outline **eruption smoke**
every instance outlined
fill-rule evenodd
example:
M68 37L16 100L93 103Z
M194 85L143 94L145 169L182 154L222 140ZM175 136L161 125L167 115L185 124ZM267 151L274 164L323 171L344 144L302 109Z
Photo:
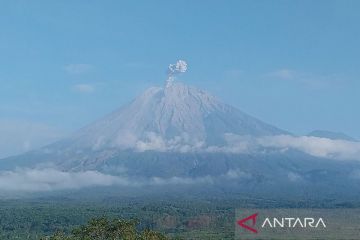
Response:
M186 72L187 70L187 64L186 62L182 60L178 60L175 64L170 64L168 68L168 77L166 81L166 86L169 86L174 80L176 75L182 73Z

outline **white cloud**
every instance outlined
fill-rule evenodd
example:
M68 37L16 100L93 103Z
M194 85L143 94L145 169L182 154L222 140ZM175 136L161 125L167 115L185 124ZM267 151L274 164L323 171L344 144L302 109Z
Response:
M25 170L8 171L0 172L0 190L5 191L14 191L37 192L68 189L78 189L83 187L96 186L108 186L116 184L128 185L129 184L128 180L113 176L100 173L95 171L75 172L64 172L53 169L23 169Z
M118 186L139 187L154 186L177 185L209 184L213 184L215 181L220 180L224 177L229 178L238 178L246 176L245 173L235 170L227 174L216 177L207 176L190 178L192 177L178 177L176 176L168 178L154 177L147 179L136 179L125 176L117 176L105 174L97 171L69 172L62 171L52 168L46 168L44 169L19 169L12 171L0 171L0 192L41 192L61 190L72 189L77 189L95 186Z
M162 152L166 152L170 151L175 152L192 152L197 151L202 149L204 145L204 142L195 139L191 139L187 133L184 133L180 136L176 136L169 140L163 139L160 135L153 132L146 132L144 138L140 140L136 139L136 137L130 138L129 139L131 142L135 142L135 145L125 146L128 148L133 148L137 151L141 152L150 150Z
M238 169L231 169L225 174L217 176L187 177L179 177L175 176L169 178L153 177L146 179L140 179L130 178L126 176L126 172L121 171L122 176L109 175L96 171L68 172L58 170L54 168L43 168L41 169L17 169L13 171L0 171L0 192L42 192L71 189L77 189L96 186L119 186L138 187L155 186L178 185L210 184L227 179L237 179L242 178L246 179L251 178L251 175Z
M259 137L258 138L247 136L241 136L233 134L226 134L225 137L227 144L221 147L210 146L205 150L209 152L220 152L243 153L247 153L260 152L270 148L281 152L285 152L290 149L293 149L301 151L313 156L320 157L343 160L360 160L360 142L355 142L343 140L335 140L324 138L309 136L299 136L283 135Z
M196 149L192 151L239 153L257 153L271 149L274 151L285 152L290 149L298 150L313 156L320 157L342 160L360 160L360 142L355 142L343 140L338 140L309 136L301 136L283 135L259 137L243 136L232 134L225 134L224 137L227 143L222 146L210 146Z
M75 75L83 74L89 72L93 67L92 65L88 64L68 64L70 65L66 65L64 68L67 73Z
M259 137L254 137L246 135L238 135L230 133L224 134L224 139L226 143L222 146L206 145L204 141L191 139L188 139L185 133L184 136L176 136L170 140L164 139L159 135L153 132L146 132L144 139L138 139L133 135L128 135L132 137L122 139L120 147L128 149L133 149L140 152L152 150L162 152L203 152L214 153L218 152L233 153L257 153L270 150L282 152L286 152L289 148L301 151L316 157L320 157L344 160L350 159L355 160L360 160L360 142L355 142L343 140L335 140L311 136L301 136L283 135ZM126 145L122 142L126 141Z
M78 92L83 93L91 93L95 91L95 87L89 84L77 84L73 86L73 89Z
M325 88L329 88L335 86L342 86L343 84L344 77L336 75L321 75L312 73L297 71L291 69L283 68L266 74L265 73L263 77L272 79L277 80L288 80L294 82L300 86L304 86L310 89L315 90L320 90Z
M162 178L154 177L150 180L151 185L159 185L180 184L184 185L193 184L198 184L205 183L212 184L214 181L213 177L207 176L203 177L191 178L173 177L166 179Z
M23 121L12 119L5 120L0 120L0 159L8 156L17 154L37 148L57 140L64 136L64 132L57 129L49 126L45 124L27 121Z
M360 143L342 140L335 140L324 138L309 136L302 136L298 137L287 135L280 135L274 136L265 137L257 139L258 144L264 147L271 147L283 149L290 148L299 150L314 156L320 157L324 157L338 159L356 159L360 160Z
M277 78L285 80L289 80L294 79L297 75L297 74L294 70L288 69L282 69L275 71L268 74L267 74L268 76Z
M146 139L143 141L138 141L135 148L139 151L155 150L158 151L162 152L167 150L167 147L165 142L162 138L162 137L153 132L150 132L146 133Z

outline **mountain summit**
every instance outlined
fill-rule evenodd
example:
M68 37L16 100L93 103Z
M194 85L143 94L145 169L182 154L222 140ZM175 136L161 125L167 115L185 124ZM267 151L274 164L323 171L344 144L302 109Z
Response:
M139 150L180 151L185 148L198 148L206 146L221 145L225 143L225 135L229 133L239 135L256 136L266 136L282 134L286 132L250 116L231 106L225 104L215 97L206 92L179 82L173 82L163 87L151 87L133 101L100 120L80 130L69 139L73 147L98 149L107 148L132 149Z
M317 194L321 191L325 194L352 194L354 188L358 186L358 170L360 166L359 161L337 161L333 156L347 156L346 149L356 149L349 153L355 155L360 147L356 142L339 141L324 138L303 136L297 137L248 115L233 107L224 103L209 93L176 81L167 81L165 87L151 87L128 104L99 120L83 128L68 138L35 151L5 159L0 162L0 169L10 171L17 169L45 169L53 168L70 173L93 171L120 177L119 182L150 183L161 186L165 184L203 184L209 192L253 193L262 196L268 194L301 195L312 191Z
M247 152L247 143L241 141L244 139L287 134L286 132L250 116L231 106L224 103L214 96L205 91L184 84L173 80L167 81L164 87L150 87L132 101L101 119L81 129L67 138L34 151L0 161L0 169L10 169L18 167L46 166L50 165L65 170L109 169L126 168L128 172L134 171L139 175L157 173L154 169L162 169L164 173L171 174L167 166L173 159L174 163L173 167L180 163L175 159L184 158L181 163L190 162L182 174L186 172L197 162L200 155L220 152ZM141 166L134 166L135 162L141 160ZM166 166L153 167L160 162ZM140 171L145 165L150 167ZM183 169L179 165L176 169ZM232 146L235 140L236 145Z

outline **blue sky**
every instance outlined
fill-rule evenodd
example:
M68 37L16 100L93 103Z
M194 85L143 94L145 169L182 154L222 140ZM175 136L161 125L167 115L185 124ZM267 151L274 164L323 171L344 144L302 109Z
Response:
M360 112L357 107L360 100L360 26L360 1L147 1L15 1L0 2L0 157L27 150L66 135L126 103L149 86L164 84L167 65L183 58L189 63L188 72L181 76L181 81L207 90L240 109L260 119L296 134L305 134L315 129L322 129L342 132L360 139Z

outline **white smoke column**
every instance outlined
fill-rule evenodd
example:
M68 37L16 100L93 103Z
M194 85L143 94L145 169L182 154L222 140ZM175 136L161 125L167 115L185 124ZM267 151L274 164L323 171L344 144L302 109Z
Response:
M187 63L183 60L179 60L174 64L170 64L168 68L168 77L166 81L166 86L169 86L174 80L176 75L182 73L186 72L187 70Z

